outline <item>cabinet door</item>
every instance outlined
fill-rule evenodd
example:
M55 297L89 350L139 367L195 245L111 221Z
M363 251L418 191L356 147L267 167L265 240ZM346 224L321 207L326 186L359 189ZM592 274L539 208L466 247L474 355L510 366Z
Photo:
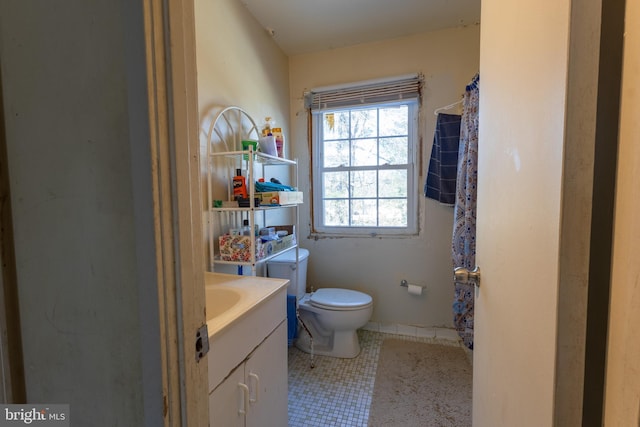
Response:
M287 403L288 399L287 350L287 328L286 321L283 321L273 333L257 348L245 364L245 382L249 387L250 402L246 420L246 427L283 426L288 426L288 412Z
M210 394L209 401L209 427L243 427L245 424L245 414L239 412L244 408L245 399L247 399L247 395L239 384L240 383L244 384L244 369L242 364L231 373L232 374ZM247 400L246 405L247 410L249 410L249 404Z

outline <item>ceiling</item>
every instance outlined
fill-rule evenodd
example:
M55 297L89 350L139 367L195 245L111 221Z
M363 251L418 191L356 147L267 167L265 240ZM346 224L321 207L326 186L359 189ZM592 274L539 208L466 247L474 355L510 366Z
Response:
M273 37L275 41L287 55L301 54L384 40L447 28L477 24L480 20L480 0L240 0L257 20Z

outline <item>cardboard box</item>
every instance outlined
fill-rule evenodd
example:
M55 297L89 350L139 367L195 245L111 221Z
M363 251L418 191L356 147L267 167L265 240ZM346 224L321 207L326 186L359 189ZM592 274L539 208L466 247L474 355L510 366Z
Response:
M297 243L295 231L295 225L281 225L277 226L269 226L275 229L276 233L279 231L284 230L288 232L287 235L278 240L270 241L271 245L269 254L276 253L285 249L293 246Z
M288 248L296 244L296 240L295 235L291 234L277 240L271 241L272 245L272 253L276 253Z
M294 235L295 237L295 225L272 225L267 227L272 228L274 228L276 233L279 231L283 231L281 230L287 231L288 235Z
M226 234L219 237L220 258L225 261L251 262L251 239L256 238L253 236L230 235ZM259 260L265 257L265 247L258 237L255 241L255 252L256 260Z
M263 192L255 193L256 195L261 197L261 204L266 205L282 205L299 204L303 203L303 193L299 191L278 191L274 192Z

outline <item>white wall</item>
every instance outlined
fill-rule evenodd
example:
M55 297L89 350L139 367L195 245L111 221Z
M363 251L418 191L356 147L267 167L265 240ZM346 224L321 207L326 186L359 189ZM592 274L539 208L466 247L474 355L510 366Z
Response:
M282 127L287 143L290 135L289 112L289 82L288 59L268 34L238 0L195 0L197 69L198 75L198 93L201 122L206 126L211 118L211 111L216 111L218 107L237 106L246 111L256 122L259 127L267 116L273 117L277 125ZM269 214L270 225L287 224L293 220L290 211L280 214ZM284 183L291 182L287 169L275 172L276 177ZM224 186L231 176L220 176L217 181ZM206 153L206 138L201 138L201 152ZM235 273L235 269L226 269L217 267L216 271ZM203 223L206 232L208 219L205 213ZM208 247L205 247L206 258L208 261ZM207 176L203 166L203 179ZM207 200L203 193L203 201ZM203 165L206 160L203 155ZM202 191L206 191L205 184Z
M288 102L288 81L289 77L287 57L277 46L269 35L237 0L195 0L196 36L199 105L202 116L211 106L238 106L246 110L260 124L266 116L271 116L286 129L289 129Z
M148 200L144 197L134 202L134 175L149 173L150 163L133 164L140 157L132 154L132 144L140 154L149 144L148 139L130 140L133 131L148 128L146 121L130 125L130 114L144 119L145 111L132 111L132 104L145 109L145 79L141 9L108 0L54 2L26 1L0 3L0 52L11 191L27 400L34 403L69 403L74 425L145 425L145 383L155 397L155 416L147 413L147 426L162 423L160 376L158 334L157 295L144 293L156 285L152 277L148 289L135 250L154 252L153 238L143 241L135 219L136 205ZM127 61L126 54L135 52L142 69ZM128 80L136 71L139 86L128 88ZM136 90L136 99L129 105L129 89ZM152 225L152 215L141 220ZM153 355L143 361L144 353ZM143 323L151 328L142 330Z
M310 231L310 204L306 202L301 212L301 246L310 249L309 270L309 284L317 288L335 286L359 290L369 293L374 299L373 321L382 323L427 326L452 326L451 306L453 297L452 270L450 251L453 216L453 210L423 196L422 189L431 151L435 122L434 109L461 99L465 86L479 70L479 26L474 26L421 34L409 37L290 57L290 71L292 139L296 156L300 159L302 188L308 201L311 197L309 178L309 149L307 135L307 116L302 99L303 91L317 87L419 72L425 74L425 86L420 128L422 141L420 177L416 196L419 200L419 236L408 238L346 238L313 240L307 237ZM419 297L409 295L405 289L399 286L402 279L428 286L426 293Z
M605 426L625 426L638 425L640 418L640 370L637 363L640 358L640 331L637 327L640 323L640 272L637 261L640 248L640 227L637 214L639 208L640 192L640 145L637 140L640 130L640 107L638 75L640 71L640 2L629 1L626 6L625 43L622 93L616 203L610 320L610 330L608 347L606 379Z

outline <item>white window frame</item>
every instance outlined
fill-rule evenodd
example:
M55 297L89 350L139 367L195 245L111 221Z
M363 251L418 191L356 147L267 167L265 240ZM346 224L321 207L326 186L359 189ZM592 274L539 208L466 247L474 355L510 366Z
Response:
M313 205L312 220L312 234L318 237L326 236L331 237L375 237L412 236L418 234L418 183L419 175L417 165L419 150L419 138L420 96L413 98L393 101L364 103L358 106L327 108L317 108L312 111L312 145L313 161L312 188ZM322 176L325 171L334 171L340 169L332 168L324 168L323 161L324 157L322 139L323 130L322 117L325 112L351 110L361 108L381 108L399 105L408 105L408 157L406 165L392 165L391 169L407 169L407 227L392 227L328 226L324 225L323 197L324 193ZM382 170L389 167L382 165L366 167L367 170ZM358 170L358 167L346 167L341 170Z

